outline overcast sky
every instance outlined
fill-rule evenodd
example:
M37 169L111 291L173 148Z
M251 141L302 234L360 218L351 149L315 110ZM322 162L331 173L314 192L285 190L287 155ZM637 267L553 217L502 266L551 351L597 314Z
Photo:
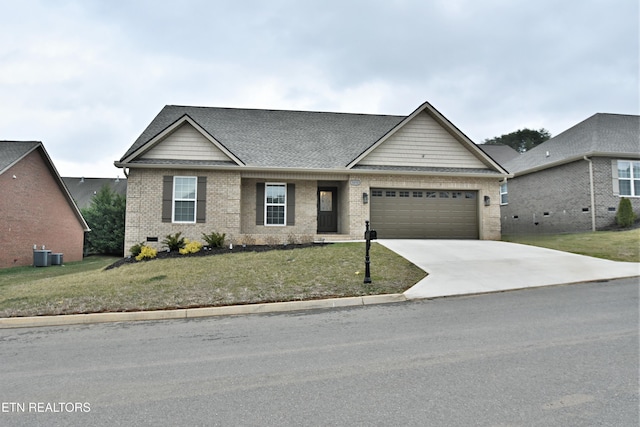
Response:
M534 129L547 128L554 136L596 113L639 114L639 0L263 0L179 0L0 0L0 140L41 140L62 176L109 177L124 174L113 166L165 104L408 115L426 100L476 143L526 127Z

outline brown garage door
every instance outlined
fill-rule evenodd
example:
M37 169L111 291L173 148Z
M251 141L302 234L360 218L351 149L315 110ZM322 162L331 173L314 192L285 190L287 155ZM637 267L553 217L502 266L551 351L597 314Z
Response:
M378 238L446 238L475 239L479 238L478 227L478 195L476 191L462 191L387 189L371 189L371 204L370 209L371 227L377 231Z

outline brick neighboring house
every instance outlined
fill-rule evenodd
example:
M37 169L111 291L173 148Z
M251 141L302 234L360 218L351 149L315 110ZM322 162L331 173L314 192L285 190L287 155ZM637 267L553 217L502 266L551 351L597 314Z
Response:
M235 243L279 243L320 240L362 239L366 220L377 230L379 238L447 238L500 239L499 182L509 174L429 104L425 103L408 116L400 116L179 106L165 106L116 164L127 171L127 206L125 248L144 241L158 248L165 235L180 232L189 239L201 240L201 233L226 233L228 241Z
M559 233L570 232L595 231L614 225L620 197L630 198L635 213L640 216L640 116L598 113L534 148L502 164L513 176L502 188L502 233L507 234Z
M57 253L63 253L65 262L82 260L84 232L90 230L70 195L41 142L0 141L0 224L2 229L0 233L0 267L24 266L33 264L33 246L37 245L39 250L43 246Z

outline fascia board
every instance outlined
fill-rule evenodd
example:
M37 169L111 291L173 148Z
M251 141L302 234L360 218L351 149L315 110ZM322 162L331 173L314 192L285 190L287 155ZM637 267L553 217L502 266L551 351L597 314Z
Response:
M140 147L130 155L128 157L117 163L127 163L139 157L159 143L183 124L188 123L219 149L234 162L239 165L244 165L244 163L238 158L221 143L218 141L189 116L190 115L185 114L154 137Z

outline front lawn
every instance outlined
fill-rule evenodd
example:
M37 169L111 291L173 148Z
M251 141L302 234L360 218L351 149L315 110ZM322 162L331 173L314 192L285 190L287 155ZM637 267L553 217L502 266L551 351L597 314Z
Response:
M60 267L9 269L0 272L0 317L149 310L229 305L396 293L402 293L425 276L425 272L383 246L374 243L371 248L371 284L364 285L364 243L343 243L314 247L193 257L161 259L125 265L105 271L106 262L83 271L77 266ZM71 273L61 274L74 268L80 269Z
M623 231L603 231L583 233L546 235L530 235L526 236L516 235L502 236L505 241L543 247L568 252L617 261L640 262L640 228Z

